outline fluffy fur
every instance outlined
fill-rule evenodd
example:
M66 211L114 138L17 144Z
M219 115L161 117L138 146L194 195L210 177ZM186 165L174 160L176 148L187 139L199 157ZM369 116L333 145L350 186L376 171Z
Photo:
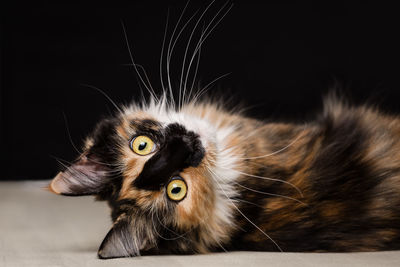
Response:
M173 48L181 33L193 17L177 31L182 15L178 20L171 37L166 51L167 83L162 81L163 94L158 99L131 56L132 64L144 86L148 88L152 96L149 101L123 108L114 116L102 120L88 137L78 159L55 177L49 186L52 191L66 196L95 195L97 199L107 201L110 207L113 226L97 251L100 258L108 258L167 253L187 254L237 250L288 251L367 251L400 249L400 117L386 115L366 106L350 107L332 97L326 101L324 110L318 118L305 124L285 123L267 123L247 117L239 112L226 111L220 102L199 102L198 98L209 85L192 96L201 45L225 14L226 3L211 21L204 26L192 56L187 56L193 34L209 7L199 17L190 36L186 50L180 80L178 106L175 105L169 72L169 64ZM181 177L187 186L187 195L180 201L169 200L166 190L169 180L175 176ZM156 145L155 151L145 156L134 153L130 147L131 139L140 134L152 139ZM192 83L188 79L192 65L198 60ZM160 72L164 65L161 59Z
M178 111L167 105L165 99L158 102L153 100L149 105L132 105L113 118L102 120L88 139L81 157L52 181L51 188L54 192L66 195L80 195L95 194L99 200L107 200L112 210L113 226L99 249L99 257L105 258L137 255L151 253L202 253L225 250L306 251L369 251L400 248L400 121L396 117L385 115L366 107L348 107L335 100L327 101L322 115L316 120L303 125L283 123L266 123L225 111L216 105L208 103L189 103ZM160 148L153 154L144 157L133 153L128 144L131 138L139 133L153 136ZM169 200L164 189L169 177L179 174L188 184L188 196L179 203ZM163 157L166 164L159 166L155 162ZM169 141L174 138L181 141Z

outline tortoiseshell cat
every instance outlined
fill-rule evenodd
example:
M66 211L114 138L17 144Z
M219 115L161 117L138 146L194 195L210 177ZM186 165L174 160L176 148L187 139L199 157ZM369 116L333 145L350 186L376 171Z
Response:
M165 90L159 98L153 96L148 103L134 104L119 111L115 116L102 120L86 140L82 153L76 162L57 175L49 186L54 193L72 196L95 195L98 200L107 200L112 211L113 226L100 246L98 253L100 258L110 258L154 254L177 253L186 254L238 250L286 251L368 251L400 249L400 118L384 114L367 106L351 107L333 98L326 100L324 110L317 120L305 124L283 123L266 123L247 117L241 113L225 111L221 103L201 102L194 97L175 105L171 94Z

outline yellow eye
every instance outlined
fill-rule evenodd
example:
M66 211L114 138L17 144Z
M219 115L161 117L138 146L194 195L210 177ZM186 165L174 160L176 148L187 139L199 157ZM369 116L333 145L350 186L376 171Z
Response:
M167 187L167 194L170 199L174 201L180 201L186 196L187 192L187 186L183 179L179 177L175 177L171 179Z
M154 151L156 147L154 143L149 137L145 136L137 136L131 141L130 146L133 151L137 154L142 155L147 155L153 152L155 152Z

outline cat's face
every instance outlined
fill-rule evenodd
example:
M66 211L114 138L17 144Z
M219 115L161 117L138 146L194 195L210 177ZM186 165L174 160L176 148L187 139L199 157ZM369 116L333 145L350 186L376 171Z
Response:
M178 251L190 253L197 252L206 252L208 246L216 246L227 238L233 227L232 219L224 197L219 193L221 185L229 192L228 185L216 183L215 176L218 171L216 165L223 155L221 147L224 137L207 119L205 114L194 114L189 107L184 111L177 112L162 105L153 103L146 107L131 106L115 117L101 121L93 132L86 140L83 152L76 162L55 177L50 186L53 192L66 195L96 195L98 199L107 200L112 210L113 227L107 235L99 250L99 256L105 258L137 255L153 251L158 253Z

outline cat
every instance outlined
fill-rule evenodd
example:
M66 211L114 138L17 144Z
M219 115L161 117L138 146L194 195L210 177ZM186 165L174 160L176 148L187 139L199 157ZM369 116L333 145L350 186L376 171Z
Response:
M110 207L113 225L100 246L98 256L103 259L153 254L191 254L233 250L329 252L400 250L400 117L381 113L375 108L364 106L351 106L333 95L325 99L323 111L314 120L304 123L265 122L248 117L243 113L226 109L221 101L199 100L200 89L195 97L190 96L192 90L180 93L179 102L175 101L170 82L159 96L151 89L148 100L117 109L116 114L101 120L84 142L83 151L76 161L68 166L51 181L49 188L54 193L69 196L95 195L97 200L107 201ZM139 67L131 60L144 86L148 85L140 74ZM202 32L199 43L206 37L207 30Z

